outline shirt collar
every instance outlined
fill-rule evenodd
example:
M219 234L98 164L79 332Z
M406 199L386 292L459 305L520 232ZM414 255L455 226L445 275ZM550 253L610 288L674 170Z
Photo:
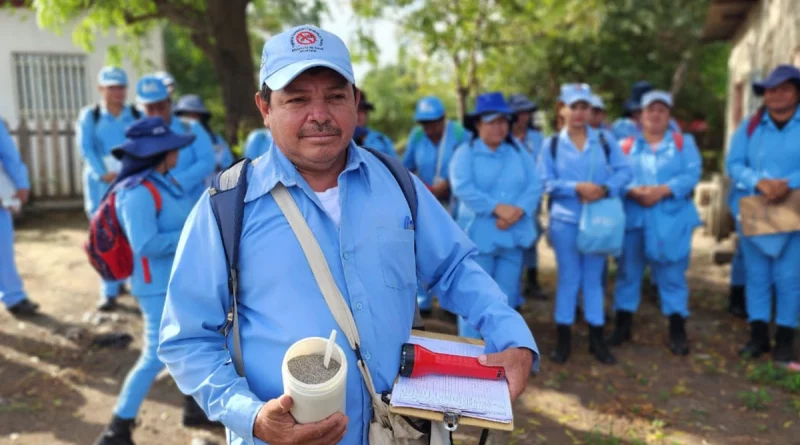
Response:
M761 118L761 125L771 125L776 128L768 110L765 109ZM788 121L800 121L800 105L798 105L793 116Z
M294 165L272 141L271 146L263 156L252 162L253 166L248 173L248 188L245 198L245 202L253 201L270 192L279 181L286 187L299 186L307 192L309 196L313 195L313 191L302 176L298 172ZM348 172L357 170L370 190L370 180L368 168L364 158L364 151L352 141L347 149L347 161L344 169L340 176Z

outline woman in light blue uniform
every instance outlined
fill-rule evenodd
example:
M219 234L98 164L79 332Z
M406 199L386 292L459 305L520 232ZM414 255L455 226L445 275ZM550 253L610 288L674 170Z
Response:
M160 117L142 119L127 130L125 142L113 151L114 156L121 160L122 166L119 175L111 187L117 195L116 210L122 228L131 246L134 256L134 268L131 280L132 292L140 305L144 321L144 344L138 361L125 379L111 422L96 441L96 445L132 444L131 430L140 407L156 376L164 367L157 357L158 335L172 263L182 228L195 202L194 198L186 194L169 172L178 163L178 150L191 144L195 138L194 134L174 134Z
M261 129L256 129L250 132L245 142L244 157L251 159L255 159L263 155L271 146L273 142L272 136L270 130L267 128L259 128Z
M446 119L445 107L440 98L429 96L419 100L416 106L414 118L418 124L410 132L403 159L403 163L406 168L415 173L438 200L447 208L452 208L451 189L449 178L449 168L452 156L456 148L469 138L469 134L460 124ZM430 313L433 306L433 298L427 290L425 284L419 283L417 297L419 308L423 315Z
M630 168L616 141L588 125L591 91L586 84L568 84L561 87L561 100L567 108L565 127L557 134L547 139L542 148L538 167L551 201L549 235L556 256L558 275L555 311L555 318L557 325L557 347L550 357L556 363L565 363L571 354L571 327L575 320L577 302L579 291L583 296L584 317L589 325L589 350L600 363L613 364L616 360L606 347L603 336L604 320L602 274L606 256L582 253L578 248L577 241L579 230L578 226L584 203L620 195L631 178Z
M530 154L536 164L543 139L542 133L533 126L533 115L538 109L536 104L523 94L514 94L509 97L508 102L513 112L511 130L514 140L526 151ZM538 259L537 250L538 236L531 247L525 251L524 264L526 270L526 285L524 293L539 301L547 298L540 286L538 280ZM512 297L514 301L510 301L511 306L517 308L523 303L524 297L520 295ZM537 228L537 233L541 233L538 217L538 210L534 218L534 222Z
M732 211L737 217L737 229L745 265L747 314L751 325L751 339L741 351L742 355L756 357L770 350L769 325L771 319L773 285L776 297L775 312L775 323L777 327L772 355L775 362L789 362L795 359L793 341L800 311L800 231L750 236L743 236L741 225L740 198L761 194L768 202L776 204L784 201L800 187L800 70L791 65L783 65L776 68L766 80L753 86L755 94L764 96L764 108L742 124L733 136L725 166L732 180L734 191Z
M689 316L688 305L689 291L685 274L689 264L693 230L702 224L691 196L701 176L702 162L693 138L684 138L682 134L669 128L672 103L671 94L656 90L644 94L642 101L642 132L621 142L633 169L634 179L625 191L626 231L623 252L618 262L619 266L615 291L616 329L608 341L615 346L631 339L632 317L638 308L645 265L649 264L654 275L660 298L662 313L669 318L669 346L674 355L688 355L689 349L684 320Z
M542 190L540 182L535 173L534 161L530 154L515 143L509 133L509 123L512 113L500 92L478 95L474 115L478 136L458 148L450 166L450 176L454 193L458 201L457 223L477 246L479 254L476 260L486 272L491 275L509 299L519 295L524 252L538 236L533 220L540 201ZM458 319L459 336L478 338L480 326L468 326L463 319Z
M205 183L206 187L210 186L213 179L217 173L229 167L235 161L229 145L221 134L213 131L210 126L210 121L212 117L211 113L205 106L201 98L196 95L186 95L179 99L175 108L175 114L183 120L193 123L197 122L205 129L212 142L214 150L215 168L214 172L206 178Z

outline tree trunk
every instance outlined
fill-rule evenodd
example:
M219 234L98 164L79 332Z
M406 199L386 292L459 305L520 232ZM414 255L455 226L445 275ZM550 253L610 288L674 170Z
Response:
M247 0L209 0L207 4L207 13L211 42L204 50L213 64L220 87L226 112L225 119L225 131L227 140L233 145L237 143L240 129L248 131L263 126L263 121L254 101L254 96L258 89L253 62L249 36L247 30L247 16L246 12Z

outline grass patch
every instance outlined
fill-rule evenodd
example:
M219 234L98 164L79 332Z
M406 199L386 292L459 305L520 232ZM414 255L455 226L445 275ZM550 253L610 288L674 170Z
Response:
M793 372L769 362L764 364L754 365L747 368L747 377L749 381L765 384L774 385L792 393L800 393L800 372Z
M764 410L771 401L772 399L764 388L752 391L743 391L738 393L739 398L747 409L753 411L760 410Z

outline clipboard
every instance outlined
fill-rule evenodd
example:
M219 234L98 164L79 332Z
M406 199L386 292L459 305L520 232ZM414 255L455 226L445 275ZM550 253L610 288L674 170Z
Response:
M749 196L741 198L739 203L742 232L745 236L751 236L784 233L800 231L800 189L793 189L785 200L777 204L768 202L764 196L760 195Z
M505 423L485 420L436 411L426 410L414 408L396 407L389 405L390 412L394 414L450 424L455 428L461 425L471 426L486 429L512 432L514 430L513 411L511 422ZM416 330L412 330L410 335L420 337L480 345L485 345L484 341L445 334Z

